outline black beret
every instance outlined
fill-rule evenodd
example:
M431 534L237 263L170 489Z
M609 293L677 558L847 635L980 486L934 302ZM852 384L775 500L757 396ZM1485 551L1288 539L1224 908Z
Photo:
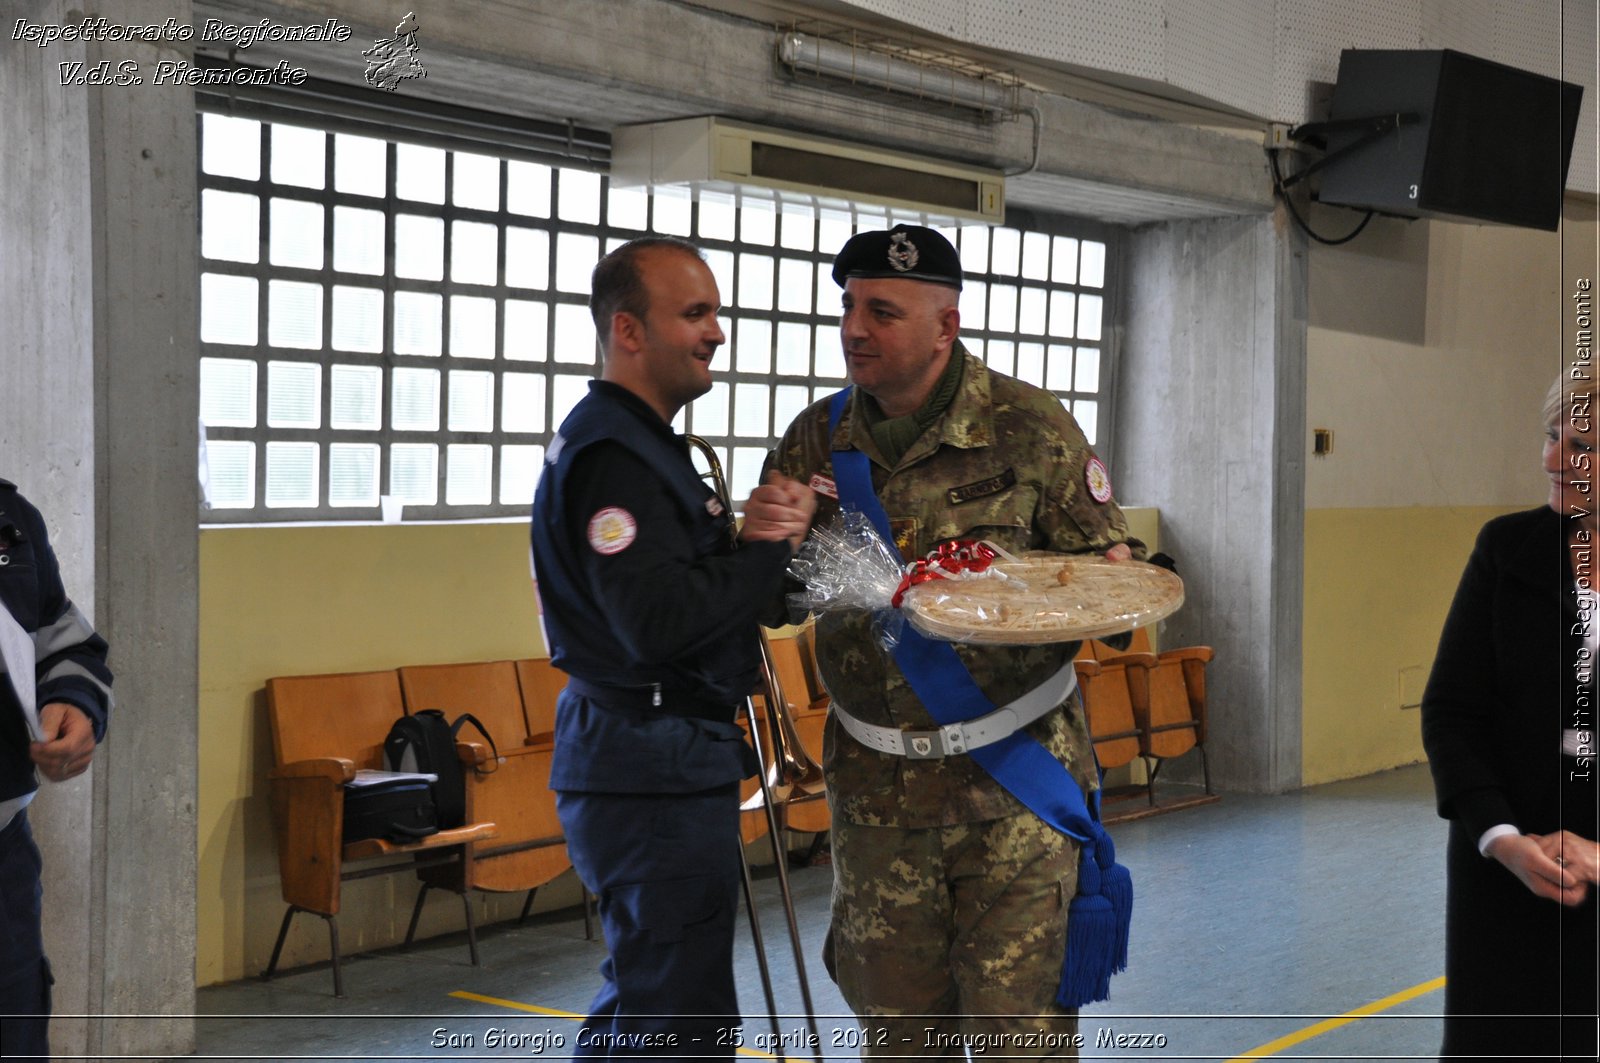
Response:
M921 226L899 224L889 231L860 232L848 240L835 259L831 277L843 288L849 278L904 278L945 285L959 290L962 286L962 266L957 251L945 237L933 229Z

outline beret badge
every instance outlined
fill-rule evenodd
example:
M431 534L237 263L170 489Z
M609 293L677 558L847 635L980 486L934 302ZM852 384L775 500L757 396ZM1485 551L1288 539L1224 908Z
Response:
M900 232L891 232L887 254L891 268L901 272L905 272L915 268L919 259L919 252L906 233Z

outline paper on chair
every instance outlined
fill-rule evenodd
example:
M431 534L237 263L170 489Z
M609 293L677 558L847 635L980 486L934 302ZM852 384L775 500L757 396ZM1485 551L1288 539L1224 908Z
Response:
M438 778L437 774L431 773L405 772L370 769L359 769L355 774L355 778L344 785L353 788L371 786L394 781L436 782Z

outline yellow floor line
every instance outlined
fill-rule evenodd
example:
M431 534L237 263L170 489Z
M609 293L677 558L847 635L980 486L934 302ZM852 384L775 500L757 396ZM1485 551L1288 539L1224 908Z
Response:
M463 990L458 990L447 994L452 997L519 1011L580 1021L584 1019L585 1015L475 993ZM776 1056L770 1053L761 1052L747 1047L740 1047L735 1054L759 1059L776 1060Z
M1326 1020L1262 1045L1226 1062L1239 1063L1271 1056L1283 1050L1365 1017L1379 1013L1405 1002L1434 991L1444 986L1445 978L1441 976L1355 1009L1340 1016Z

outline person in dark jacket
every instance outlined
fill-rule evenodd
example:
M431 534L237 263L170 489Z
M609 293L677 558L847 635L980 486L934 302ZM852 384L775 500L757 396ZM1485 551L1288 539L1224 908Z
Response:
M573 1044L580 1055L604 1058L647 1055L730 1059L739 1041L732 949L739 884L738 782L757 768L734 714L758 676L757 616L779 589L793 549L804 536L814 504L809 491L794 491L792 512L746 523L735 549L729 513L693 467L685 440L670 427L679 410L711 387L711 360L725 338L716 318L721 300L712 274L693 245L665 237L632 241L603 258L592 275L591 309L603 350L603 376L564 421L550 447L533 508L532 555L552 662L571 676L558 702L551 781L568 848L580 880L597 896L608 949L601 987Z
M1600 620L1596 613L1597 537L1592 383L1557 380L1547 400L1544 467L1550 481L1547 505L1490 520L1478 538L1449 612L1422 705L1423 737L1436 787L1439 814L1450 821L1447 863L1445 1030L1442 1056L1595 1058L1597 995L1596 852L1595 659Z
M90 767L97 743L104 735L111 699L106 643L66 595L42 516L9 481L0 480L0 670L6 674L0 681L0 1015L0 1057L47 1057L52 977L43 949L41 859L28 822L27 807L39 789L39 776L56 783L80 776Z

